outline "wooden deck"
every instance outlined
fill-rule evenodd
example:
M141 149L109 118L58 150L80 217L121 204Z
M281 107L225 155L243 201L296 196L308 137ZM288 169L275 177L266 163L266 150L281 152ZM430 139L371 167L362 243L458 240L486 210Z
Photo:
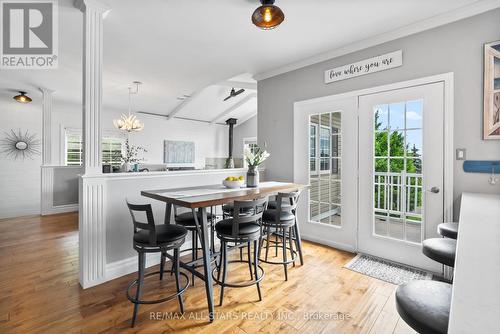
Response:
M308 242L304 243L305 265L289 269L289 282L283 280L283 270L281 266L264 265L266 276L263 282L263 302L258 302L256 289L252 287L241 289L227 289L223 307L216 307L216 320L212 325L207 322L205 291L200 281L185 293L185 319L179 319L177 301L162 304L141 306L136 328L129 329L133 306L125 296L125 288L135 275L129 275L86 290L81 289L78 282L78 234L76 213L42 217L37 216L0 220L0 324L0 333L101 333L105 332L178 333L407 333L414 333L397 315L394 303L394 293L396 286L344 269L343 265L352 258L353 254ZM168 276L162 285L155 277L148 280L147 294L169 293L174 287ZM229 278L248 274L246 267L230 267ZM217 304L219 289L215 286L215 296ZM335 320L325 320L320 317L338 318Z

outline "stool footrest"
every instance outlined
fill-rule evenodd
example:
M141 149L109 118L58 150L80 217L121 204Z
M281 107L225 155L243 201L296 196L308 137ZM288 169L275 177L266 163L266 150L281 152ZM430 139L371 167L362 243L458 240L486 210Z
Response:
M265 271L260 265L256 266L258 267L260 272L259 279L255 280L248 281L241 283L223 283L219 280L217 278L214 273L218 271L217 267L213 268L212 273L212 279L219 285L226 287L237 288L241 288L251 286L261 282L265 275ZM227 262L229 263L227 264L234 263L248 263L248 261L242 260L232 260Z
M189 286L189 279L187 275L183 272L179 272L179 275L184 277L186 280L185 286L176 293L160 299L156 300L138 300L130 295L130 289L138 284L138 279L131 282L127 288L127 292L126 293L127 297L132 303L137 304L156 304L165 302L173 299L184 293ZM160 271L149 273L143 277L149 277L160 273ZM164 273L171 273L176 274L170 270L165 270Z

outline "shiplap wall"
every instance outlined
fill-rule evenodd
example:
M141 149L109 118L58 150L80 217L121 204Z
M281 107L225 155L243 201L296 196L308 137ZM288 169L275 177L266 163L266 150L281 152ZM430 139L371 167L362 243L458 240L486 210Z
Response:
M41 155L34 156L33 160L29 159L19 159L7 158L4 154L0 154L0 218L4 218L25 215L38 214L40 211L40 175ZM15 130L20 129L23 133L27 130L31 133L36 133L39 140L41 140L41 103L21 104L12 99L12 96L0 96L0 139L5 139L6 133L13 129Z

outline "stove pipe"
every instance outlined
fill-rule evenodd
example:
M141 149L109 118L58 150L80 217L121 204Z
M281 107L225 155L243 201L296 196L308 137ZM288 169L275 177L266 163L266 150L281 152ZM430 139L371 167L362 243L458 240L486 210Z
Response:
M229 125L229 154L226 166L229 168L233 168L234 166L233 153L233 140L234 126L237 122L237 119L233 118L229 118L231 119L226 120L226 124Z

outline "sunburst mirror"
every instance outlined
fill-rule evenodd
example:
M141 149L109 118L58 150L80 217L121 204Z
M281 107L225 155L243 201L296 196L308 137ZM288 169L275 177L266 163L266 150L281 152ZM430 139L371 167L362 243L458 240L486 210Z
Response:
M17 132L13 130L5 133L5 138L0 140L0 153L2 153L9 157L16 159L20 158L24 159L26 158L33 159L34 156L40 154L40 141L36 138L36 134L31 134L27 131L23 133L19 128Z

